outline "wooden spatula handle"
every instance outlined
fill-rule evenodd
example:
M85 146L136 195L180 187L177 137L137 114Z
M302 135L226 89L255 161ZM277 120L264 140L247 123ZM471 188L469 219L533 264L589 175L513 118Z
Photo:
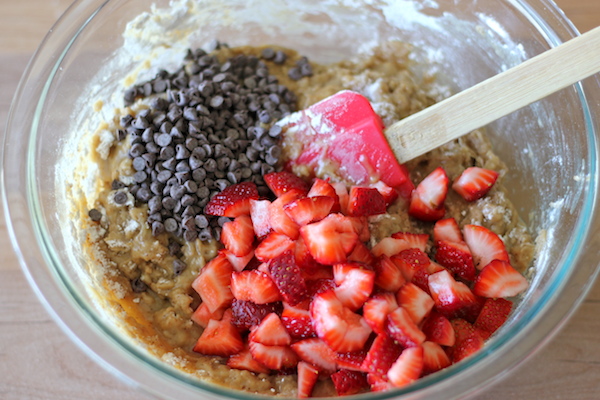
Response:
M590 31L502 73L484 81L422 111L397 122L386 129L385 135L399 162L406 162L437 147L483 126L594 74L600 71L600 26Z

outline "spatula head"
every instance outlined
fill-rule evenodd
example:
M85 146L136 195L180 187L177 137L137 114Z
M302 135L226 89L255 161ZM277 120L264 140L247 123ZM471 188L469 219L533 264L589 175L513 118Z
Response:
M307 166L317 173L327 174L328 169L335 174L356 185L368 185L380 180L397 190L402 197L409 198L414 187L409 178L408 170L397 161L383 133L384 127L380 117L375 113L369 101L358 93L346 90L337 93L313 105L307 109L292 114L277 123L283 127L287 137L291 137L300 147L293 153L297 156L290 161L290 166Z

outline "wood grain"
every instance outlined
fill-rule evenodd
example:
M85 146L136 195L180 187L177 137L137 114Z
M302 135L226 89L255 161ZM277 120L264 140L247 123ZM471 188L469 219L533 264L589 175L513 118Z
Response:
M4 217L0 218L0 399L13 400L46 399L50 400L79 399L98 400L102 399L139 400L150 399L147 395L129 387L94 363L62 332L39 303L21 271L9 242ZM598 282L564 329L543 349L502 382L478 397L483 400L516 399L600 399L600 286ZM0 127L4 128L10 100L28 60L54 22L70 4L70 0L36 0L18 1L0 0L0 94ZM596 0L556 0L558 4L582 32L600 25L600 2Z

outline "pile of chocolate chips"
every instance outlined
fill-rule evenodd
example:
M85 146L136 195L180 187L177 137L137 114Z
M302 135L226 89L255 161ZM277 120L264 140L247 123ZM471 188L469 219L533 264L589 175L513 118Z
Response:
M283 65L287 57L285 53L268 48L263 51L261 57L237 55L220 64L216 56L201 49L188 51L184 65L174 73L161 70L154 79L137 85L127 90L124 99L126 105L131 105L138 99L152 96L150 107L136 114L123 116L117 137L122 140L131 135L130 155L135 171L134 184L126 187L117 181L113 183L114 200L118 205L127 202L126 190L135 197L137 203L147 204L149 209L148 218L154 236L167 232L189 241L219 239L222 225L229 219L204 215L203 209L211 197L228 186L243 181L251 181L257 184L260 193L265 195L269 192L262 177L278 168L282 151L280 144L281 128L272 123L296 110L296 96L270 74L265 61ZM311 75L312 71L306 59L302 58L288 75L296 79ZM215 49L225 45L216 42Z

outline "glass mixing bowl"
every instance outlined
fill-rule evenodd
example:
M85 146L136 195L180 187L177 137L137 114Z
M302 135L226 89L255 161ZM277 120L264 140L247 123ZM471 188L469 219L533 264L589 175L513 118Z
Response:
M116 328L111 317L99 309L87 286L90 280L82 272L83 259L73 243L74 225L65 217L64 178L57 166L72 154L65 150L71 134L81 128L91 103L97 99L115 101L115 88L134 70L143 80L147 56L169 62L182 54L184 46L199 47L215 38L233 45L273 43L293 48L319 62L336 61L372 44L389 39L400 39L415 45L415 60L428 60L440 74L440 81L459 91L577 35L577 31L550 0L457 0L450 2L442 0L312 0L297 2L259 0L179 1L174 18L153 18L149 13L130 27L137 34L123 38L128 21L151 8L147 0L91 0L75 2L47 36L27 69L15 97L2 150L3 200L12 241L26 275L46 308L71 338L99 363L123 379L163 398L254 398L258 397L206 384L172 368L153 357ZM506 324L479 353L458 364L395 391L357 395L356 399L397 399L452 398L474 395L503 377L552 337L582 300L596 276L600 249L600 217L598 207L598 133L600 129L600 79L597 75L497 121L488 128L496 152L511 168L505 180L509 195L539 241L531 286ZM194 27L180 12L191 3L199 3L203 12L202 24ZM159 37L146 37L141 27L158 26L165 33ZM179 46L166 46L182 34L186 34ZM169 6L168 1L157 1L155 10ZM123 45L142 46L124 54Z

